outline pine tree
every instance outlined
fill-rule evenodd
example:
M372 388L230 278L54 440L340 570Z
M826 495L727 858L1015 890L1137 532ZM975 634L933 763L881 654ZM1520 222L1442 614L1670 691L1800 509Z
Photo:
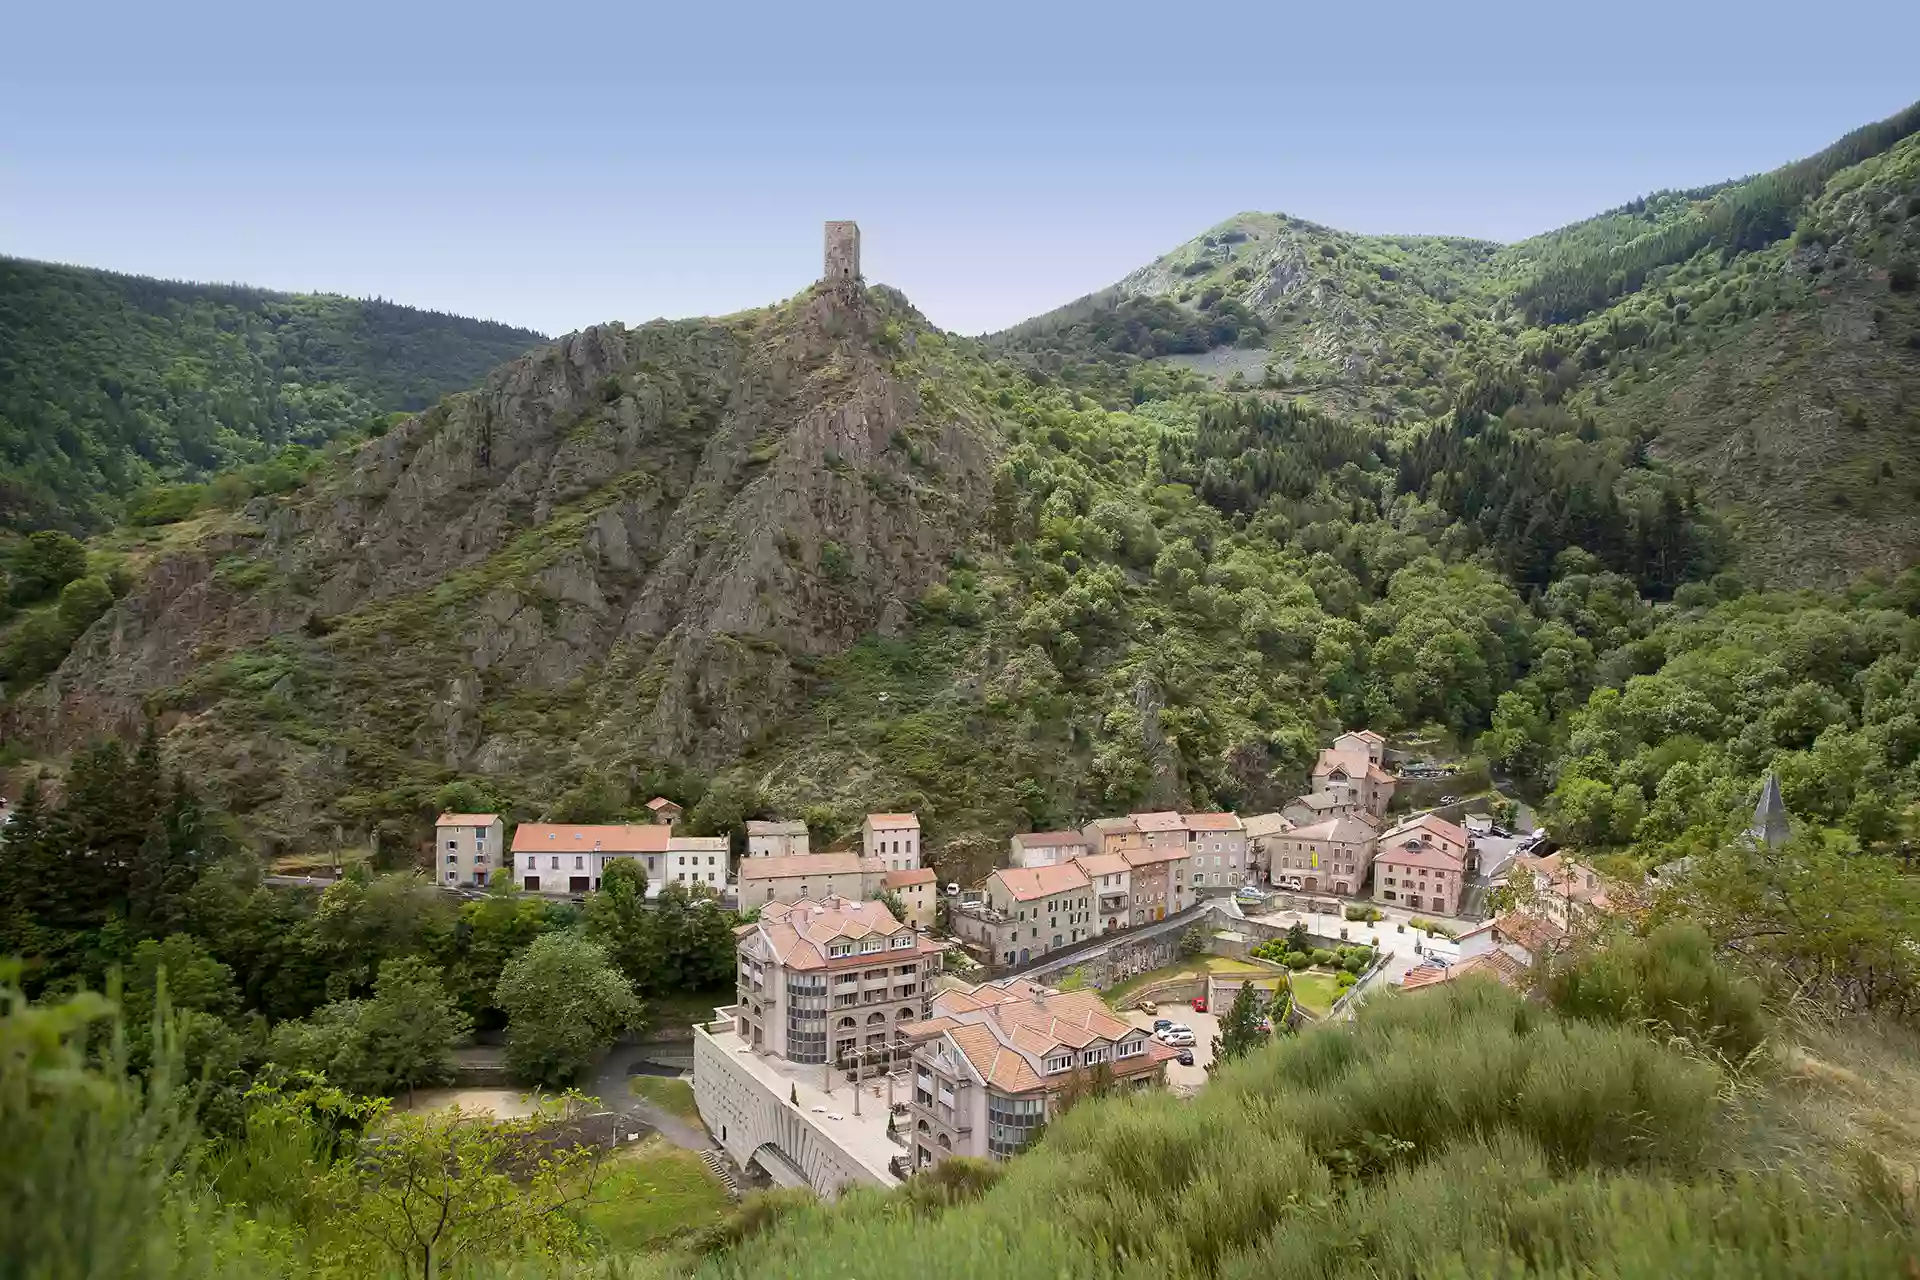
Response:
M1221 1034L1212 1040L1213 1060L1209 1067L1210 1072L1247 1054L1264 1042L1267 1037L1259 1028L1261 1013L1256 986L1249 981L1242 984L1220 1025Z

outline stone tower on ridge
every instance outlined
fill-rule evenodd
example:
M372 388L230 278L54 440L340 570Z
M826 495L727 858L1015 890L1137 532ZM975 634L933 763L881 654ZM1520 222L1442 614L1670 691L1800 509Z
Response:
M855 285L861 280L860 254L860 236L857 223L850 221L827 221L825 225L824 281L831 285Z

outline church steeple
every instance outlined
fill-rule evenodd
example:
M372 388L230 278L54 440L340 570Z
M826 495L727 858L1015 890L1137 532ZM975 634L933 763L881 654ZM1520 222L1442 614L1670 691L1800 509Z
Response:
M1776 849L1791 837L1790 821L1782 799L1777 775L1770 770L1766 778L1748 834L1754 841Z

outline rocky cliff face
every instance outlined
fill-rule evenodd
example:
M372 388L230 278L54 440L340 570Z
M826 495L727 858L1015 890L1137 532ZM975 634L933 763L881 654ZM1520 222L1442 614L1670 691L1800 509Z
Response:
M779 308L720 320L591 328L495 372L478 391L451 398L363 447L343 467L289 502L255 504L243 524L160 562L82 641L59 672L19 709L23 728L53 748L158 709L171 747L264 827L288 837L378 812L377 793L454 774L498 774L535 787L592 769L722 763L770 730L804 693L806 666L873 630L898 626L985 510L998 433L984 410L940 377L944 345L895 294L811 292Z

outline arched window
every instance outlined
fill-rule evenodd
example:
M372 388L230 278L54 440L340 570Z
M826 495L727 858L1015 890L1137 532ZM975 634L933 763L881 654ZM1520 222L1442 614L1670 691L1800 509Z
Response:
M857 1025L856 1020L852 1017L844 1017L836 1024L838 1029L854 1029Z
M872 1026L878 1024L884 1024L886 1020L884 1012L874 1011L867 1019L867 1025Z

